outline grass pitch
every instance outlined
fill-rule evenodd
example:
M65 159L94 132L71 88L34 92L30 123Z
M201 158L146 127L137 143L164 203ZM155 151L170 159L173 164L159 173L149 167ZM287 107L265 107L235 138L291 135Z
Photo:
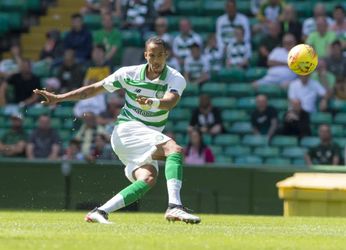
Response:
M125 213L112 213L109 219L116 224L110 225L90 224L83 221L85 213L75 212L17 212L0 211L0 248L5 250L16 249L34 250L43 249L114 249L118 250L127 249L149 250L158 249L190 249L277 249L346 249L346 219L334 218L293 218L254 216L202 215L202 223L198 225L191 225L183 223L168 223L163 218L163 214Z

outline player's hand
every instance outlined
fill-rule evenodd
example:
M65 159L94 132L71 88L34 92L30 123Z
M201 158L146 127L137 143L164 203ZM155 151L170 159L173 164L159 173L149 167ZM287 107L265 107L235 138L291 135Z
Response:
M146 105L151 106L153 102L149 98L142 96L138 96L137 95L136 100L140 105Z
M48 105L55 104L59 102L58 97L56 94L49 92L45 90L40 90L36 89L32 91L37 95L39 95L46 99L45 100L40 102L43 104Z

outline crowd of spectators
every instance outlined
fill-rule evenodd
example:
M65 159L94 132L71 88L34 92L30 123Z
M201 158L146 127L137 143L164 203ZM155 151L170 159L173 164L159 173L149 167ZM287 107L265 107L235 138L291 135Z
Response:
M86 0L85 6L77 13L71 16L71 27L64 35L55 29L47 33L45 43L40 54L40 61L49 65L52 77L43 82L32 72L33 63L21 56L21 48L15 44L11 47L12 58L1 60L0 65L0 105L24 108L39 104L39 98L31 93L33 89L44 87L59 94L102 79L123 65L124 44L122 30L138 30L143 40L155 34L166 41L169 47L167 64L183 73L189 84L197 85L201 90L204 83L210 81L212 74L222 69L243 71L253 67L268 67L267 73L261 78L253 81L252 85L255 90L265 85L277 85L287 92L290 109L280 118L275 107L268 105L267 96L261 95L256 96L256 108L251 115L253 134L264 134L269 140L276 134L293 135L299 138L311 135L310 114L319 111L328 111L328 102L334 98L346 99L346 25L345 10L342 5L336 5L331 16L327 15L324 4L315 4L312 16L304 20L300 19L294 5L286 4L281 0L251 0L252 18L257 18L256 23L250 26L250 18L239 11L235 0L225 0L225 13L217 18L215 24L215 33L211 33L205 38L195 30L189 17L182 17L179 21L179 29L177 33L169 33L167 16L178 15L173 0L125 0L103 1ZM62 146L58 133L50 125L50 117L44 116L39 117L37 128L28 136L22 128L23 115L15 111L11 117L12 127L0 140L0 153L4 156L25 156L31 159L35 158L92 160L99 159L114 159L109 142L109 133L124 101L124 93L120 92L115 96L103 95L77 102L74 108L74 116L81 120L82 125L68 145ZM214 161L214 156L203 140L203 134L214 136L225 132L220 109L213 107L209 95L201 94L199 108L192 112L190 124L187 130L190 138L186 151L187 163L205 163ZM312 44L319 56L319 66L312 75L299 77L289 70L286 62L289 49L301 42ZM98 13L102 18L102 28L92 32L83 24L83 14ZM308 164L315 161L319 151L315 149L306 160ZM327 137L326 127L321 127L319 133L322 139ZM322 141L321 151L326 151L323 147L329 143ZM333 158L333 163L338 161Z

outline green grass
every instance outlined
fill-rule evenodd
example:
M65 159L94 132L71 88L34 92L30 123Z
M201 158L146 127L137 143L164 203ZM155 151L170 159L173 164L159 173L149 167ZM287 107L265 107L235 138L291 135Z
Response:
M128 213L113 213L109 219L115 223L111 225L89 224L83 221L84 213L70 212L14 212L0 211L0 249L65 249L136 249L140 250L153 249L199 249L305 249L344 249L346 245L346 219L334 218L293 218L253 216L202 215L202 223L198 225L189 225L182 223L169 223L164 220L162 214Z

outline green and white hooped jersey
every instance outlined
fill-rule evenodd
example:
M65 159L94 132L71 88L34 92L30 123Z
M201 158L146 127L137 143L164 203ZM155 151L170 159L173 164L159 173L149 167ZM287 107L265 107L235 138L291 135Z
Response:
M162 98L166 92L173 92L181 96L186 86L186 82L183 76L176 70L166 65L161 75L157 79L151 80L147 79L146 74L146 70L147 64L143 64L141 65L123 67L116 71L105 79L103 85L106 90L110 92L120 89L125 89L125 104L120 113L117 119L117 124L129 121L138 121L160 132L163 130L168 118L169 112L170 111L157 109L144 110L135 100L137 95L139 95L150 98Z

